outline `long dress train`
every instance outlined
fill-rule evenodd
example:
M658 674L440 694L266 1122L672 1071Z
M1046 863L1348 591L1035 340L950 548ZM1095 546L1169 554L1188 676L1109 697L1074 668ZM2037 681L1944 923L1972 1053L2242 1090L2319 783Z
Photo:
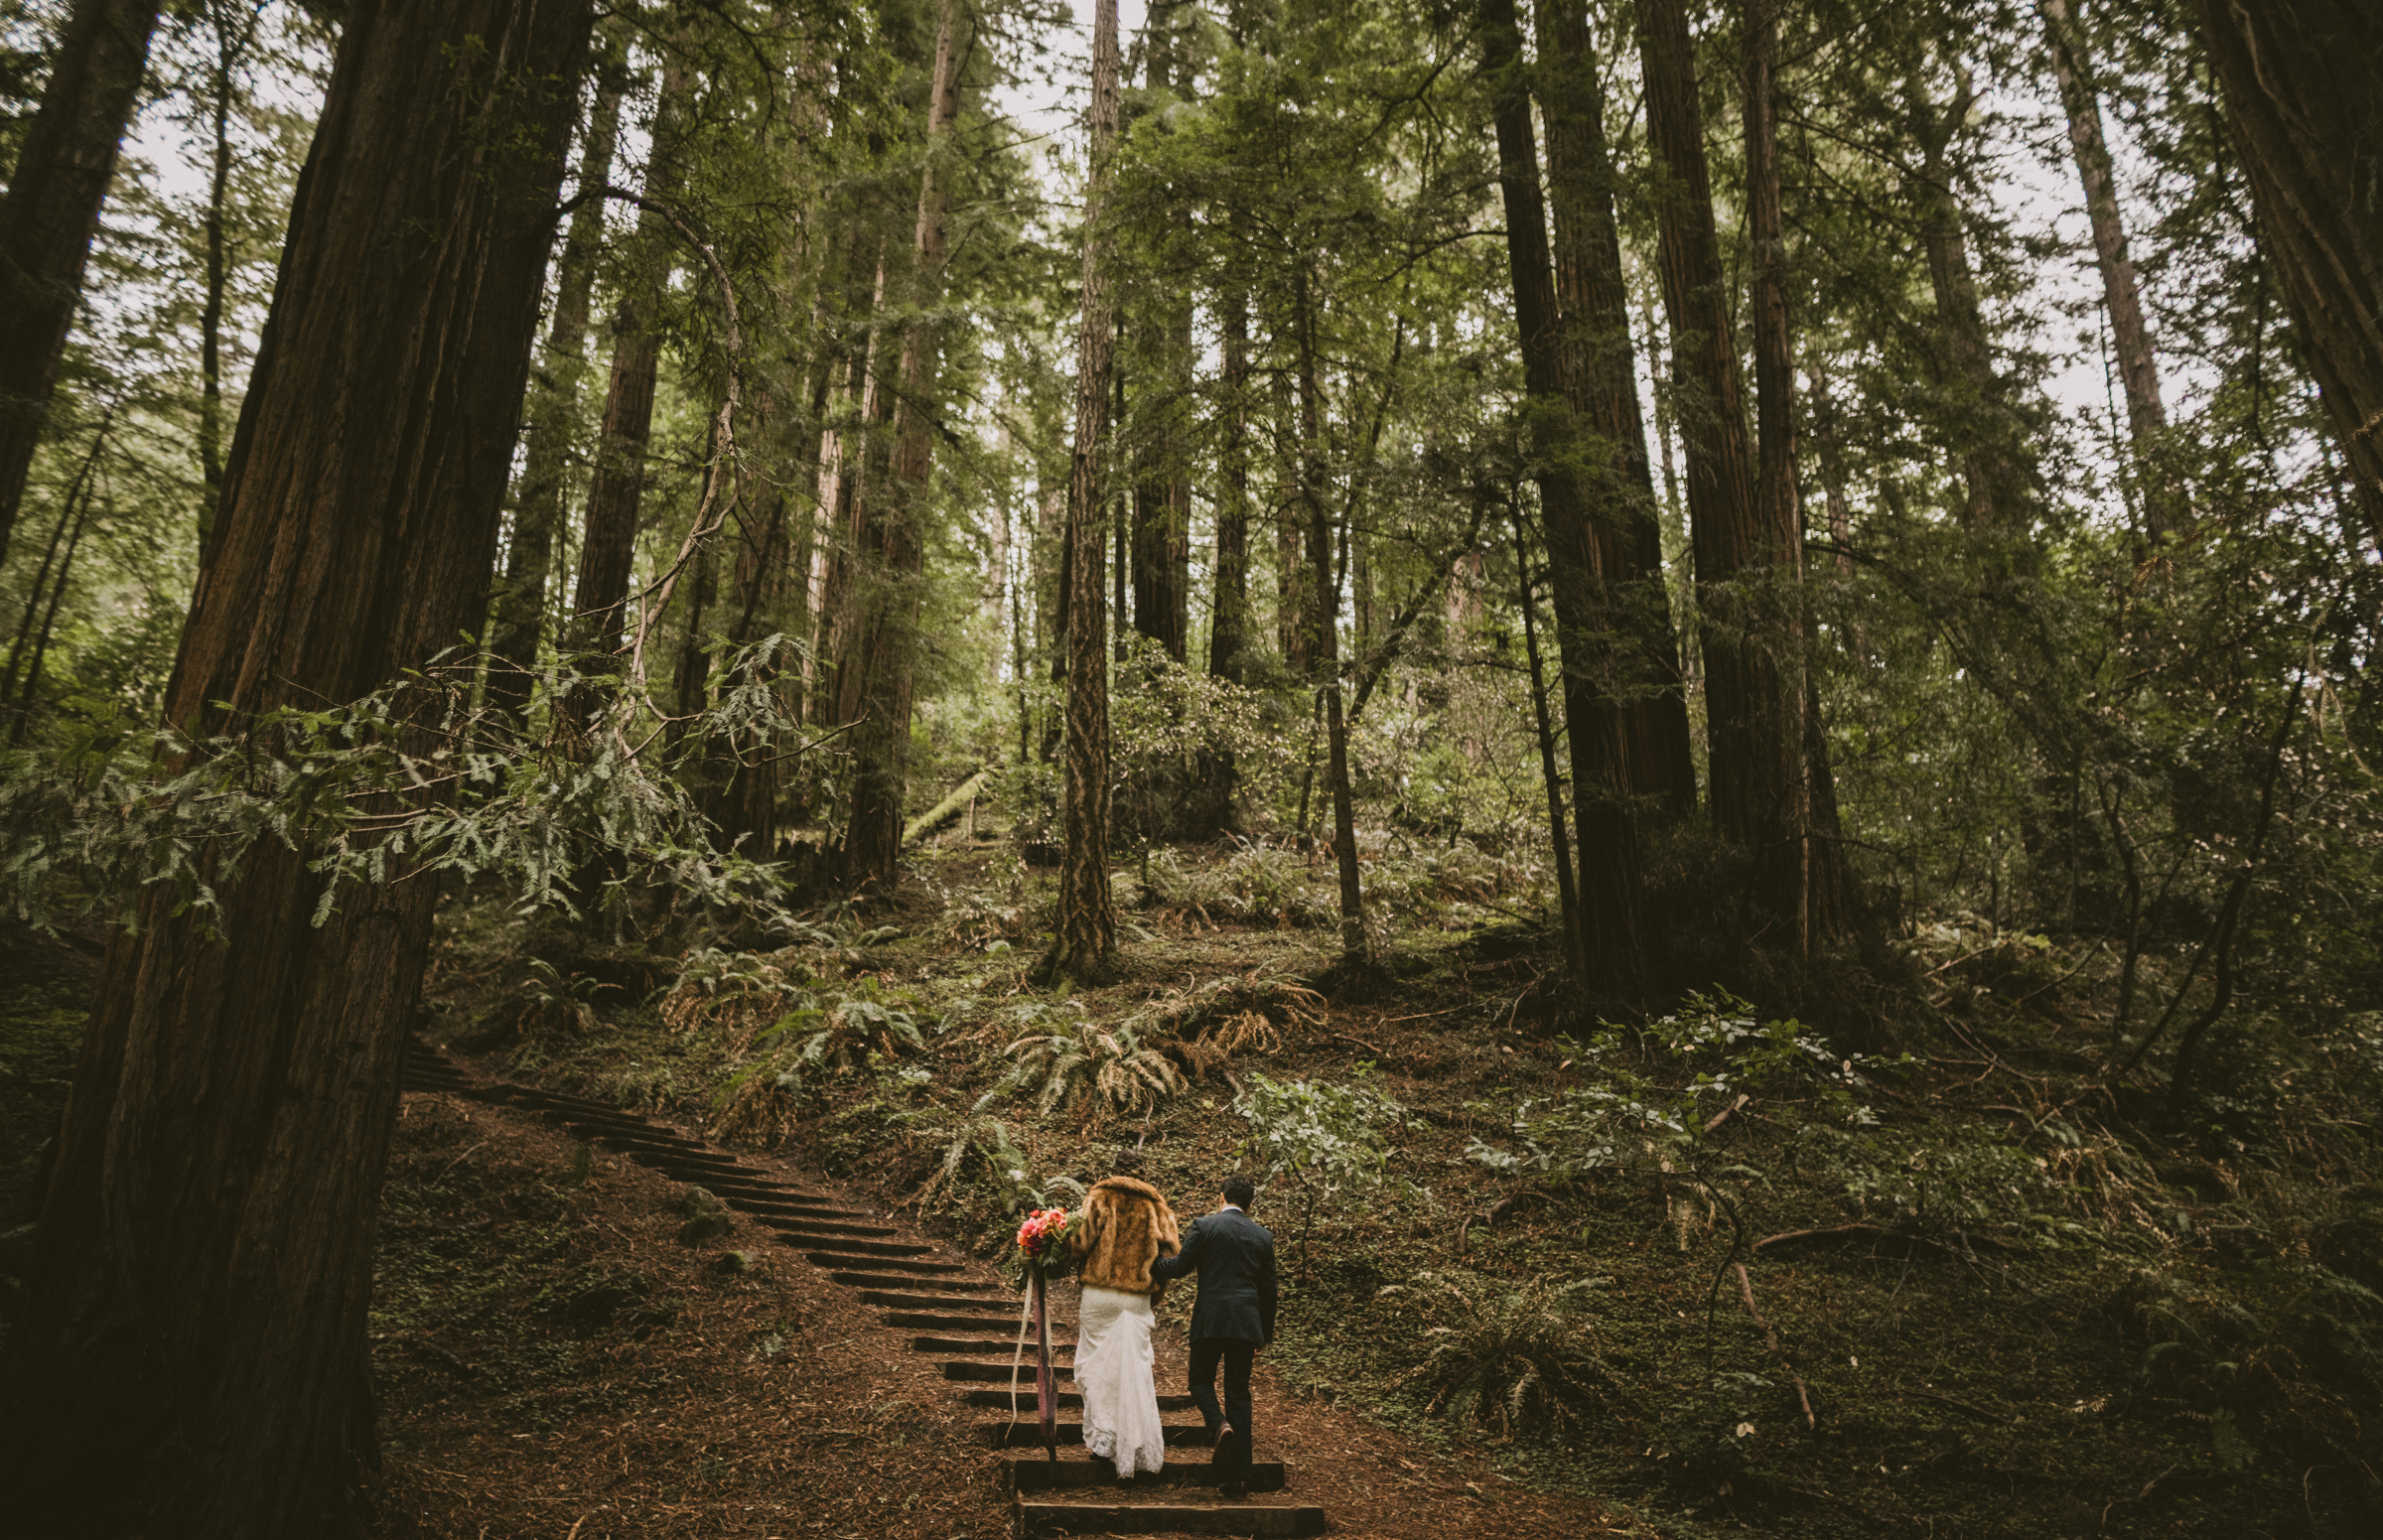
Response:
M1153 1309L1148 1296L1089 1286L1080 1292L1074 1374L1083 1399L1083 1435L1087 1452L1111 1461L1121 1478L1162 1470L1166 1437L1158 1408L1152 1349Z

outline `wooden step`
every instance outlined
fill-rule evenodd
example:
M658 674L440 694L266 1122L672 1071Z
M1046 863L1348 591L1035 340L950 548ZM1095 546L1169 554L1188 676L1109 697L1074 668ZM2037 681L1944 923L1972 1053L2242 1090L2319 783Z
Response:
M804 1259L821 1268L842 1269L865 1267L876 1271L922 1275L955 1275L967 1271L964 1264L920 1258L885 1254L891 1247L866 1248L874 1254L850 1254L843 1251L805 1251ZM793 1245L802 1243L799 1237L780 1236L781 1243ZM913 1250L922 1252L932 1249L921 1245ZM854 1247L856 1253L864 1248Z
M885 1289L919 1290L972 1294L984 1292L989 1287L978 1281L962 1278L915 1276L894 1272L878 1272L833 1271L828 1274L831 1281L849 1287L872 1290ZM1013 1297L1004 1301L1004 1308L1015 1308Z
M1020 1306L1014 1299L1001 1311L974 1315L954 1314L945 1309L951 1302L930 1300L917 1303L936 1308L891 1310L881 1318L882 1324L890 1328L960 1331L980 1331L1002 1326L1006 1317L1013 1330L1020 1313ZM895 1298L872 1292L861 1295L865 1304L889 1305ZM1051 1327L1055 1336L1064 1324L1053 1320Z
M765 1226L792 1236L823 1235L884 1236L898 1233L894 1226L871 1222L867 1216L838 1210L814 1209L798 1205L739 1197L735 1205L747 1207Z
M973 1388L963 1392L962 1401L969 1406L1009 1408L1012 1392L1006 1385L986 1388ZM1190 1394L1181 1392L1163 1393L1157 1395L1158 1408L1161 1412L1193 1410L1195 1404ZM1056 1391L1056 1406L1063 1409L1080 1409L1082 1401L1081 1393L1073 1390ZM1023 1383L1021 1390L1021 1406L1028 1415L1032 1415L1035 1397L1031 1374Z
M1030 1406L1018 1421L994 1420L977 1424L975 1438L985 1446L997 1449L1040 1448L1041 1442L1040 1429ZM1193 1423L1165 1426L1165 1443L1168 1448L1211 1448L1215 1437L1203 1424ZM1078 1419L1058 1419L1054 1425L1055 1442L1061 1446L1082 1446L1082 1423Z
M1110 1502L1044 1500L1019 1497L1015 1506L1020 1535L1162 1533L1274 1537L1319 1536L1328 1530L1323 1507L1222 1501L1209 1505L1158 1502Z
M921 1335L911 1338L910 1345L912 1351L931 1353L965 1353L999 1355L1006 1361L1016 1348L1016 1338L994 1338L936 1335ZM1051 1348L1054 1354L1073 1354L1074 1343L1054 1341ZM970 1320L968 1326L982 1326L977 1322ZM908 1324L888 1321L890 1326ZM1031 1355L1032 1345L1031 1340L1027 1346Z
M1013 1323L1020 1317L1021 1305L1015 1297L977 1299L908 1293L902 1288L867 1288L860 1295L860 1303L899 1310L942 1313L977 1312L976 1326L998 1325L1003 1318ZM904 1326L929 1324L889 1319L888 1324ZM907 1288L910 1280L900 1280L899 1284Z
M1001 1361L946 1360L942 1366L943 1378L953 1381L990 1382L1006 1385L1013 1380L1013 1363L1006 1357ZM1037 1370L1036 1358L1031 1348L1016 1366L1016 1381L1030 1398L1033 1394ZM1063 1364L1053 1364L1054 1377L1060 1380L1072 1380L1072 1368Z
M780 1230L778 1241L786 1246L831 1245L840 1253L858 1253L840 1258L845 1263L868 1263L900 1258L908 1258L930 1252L933 1248L925 1243L861 1238L855 1236L784 1232L781 1227L772 1225ZM880 1234L893 1234L892 1229L884 1229Z
M1038 1456L1002 1460L1004 1490L1010 1493L1121 1486L1109 1462L1095 1458L1069 1459L1053 1463ZM1168 1462L1160 1471L1140 1473L1121 1489L1132 1491L1159 1485L1216 1485L1221 1479L1221 1470L1205 1459L1196 1456ZM1249 1491L1267 1492L1285 1489L1289 1472L1282 1462L1254 1462L1249 1469Z

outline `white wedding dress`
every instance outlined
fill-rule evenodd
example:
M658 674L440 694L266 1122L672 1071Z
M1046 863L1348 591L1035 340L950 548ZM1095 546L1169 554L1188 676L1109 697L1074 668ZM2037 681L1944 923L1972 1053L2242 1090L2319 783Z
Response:
M1152 1332L1154 1318L1151 1300L1143 1295L1087 1286L1080 1290L1074 1376L1083 1400L1083 1437L1088 1453L1112 1461L1121 1479L1162 1470L1166 1437L1158 1408L1153 1362Z

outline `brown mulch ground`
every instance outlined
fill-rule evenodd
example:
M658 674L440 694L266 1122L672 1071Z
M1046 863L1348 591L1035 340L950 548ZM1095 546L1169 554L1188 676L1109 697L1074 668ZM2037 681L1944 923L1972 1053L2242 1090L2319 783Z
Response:
M963 1406L932 1356L908 1351L908 1337L762 1229L739 1218L725 1237L680 1245L682 1184L599 1150L579 1181L576 1140L522 1114L440 1094L408 1093L393 1150L374 1326L385 1456L376 1533L392 1540L633 1540L725 1536L890 1540L988 1540L1013 1528L994 1453L969 1437L988 1412ZM1293 1486L1278 1499L1326 1506L1335 1533L1407 1540L1641 1533L1588 1501L1526 1491L1476 1462L1455 1461L1279 1385L1262 1367L1256 1385L1260 1457L1289 1460ZM1161 1387L1183 1383L1181 1316L1159 1340ZM750 1255L749 1272L723 1270L729 1250ZM789 1179L834 1188L779 1162Z

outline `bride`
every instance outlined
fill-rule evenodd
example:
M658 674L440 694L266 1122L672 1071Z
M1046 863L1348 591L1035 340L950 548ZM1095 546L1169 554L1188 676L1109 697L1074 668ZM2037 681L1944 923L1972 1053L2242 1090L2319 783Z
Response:
M1085 1197L1080 1220L1066 1231L1067 1251L1082 1264L1074 1375L1083 1399L1083 1439L1088 1453L1111 1461L1120 1479L1161 1470L1166 1437L1157 1405L1152 1348L1153 1312L1167 1286L1151 1278L1151 1262L1181 1249L1178 1222L1163 1192L1142 1181L1121 1175L1102 1179Z

